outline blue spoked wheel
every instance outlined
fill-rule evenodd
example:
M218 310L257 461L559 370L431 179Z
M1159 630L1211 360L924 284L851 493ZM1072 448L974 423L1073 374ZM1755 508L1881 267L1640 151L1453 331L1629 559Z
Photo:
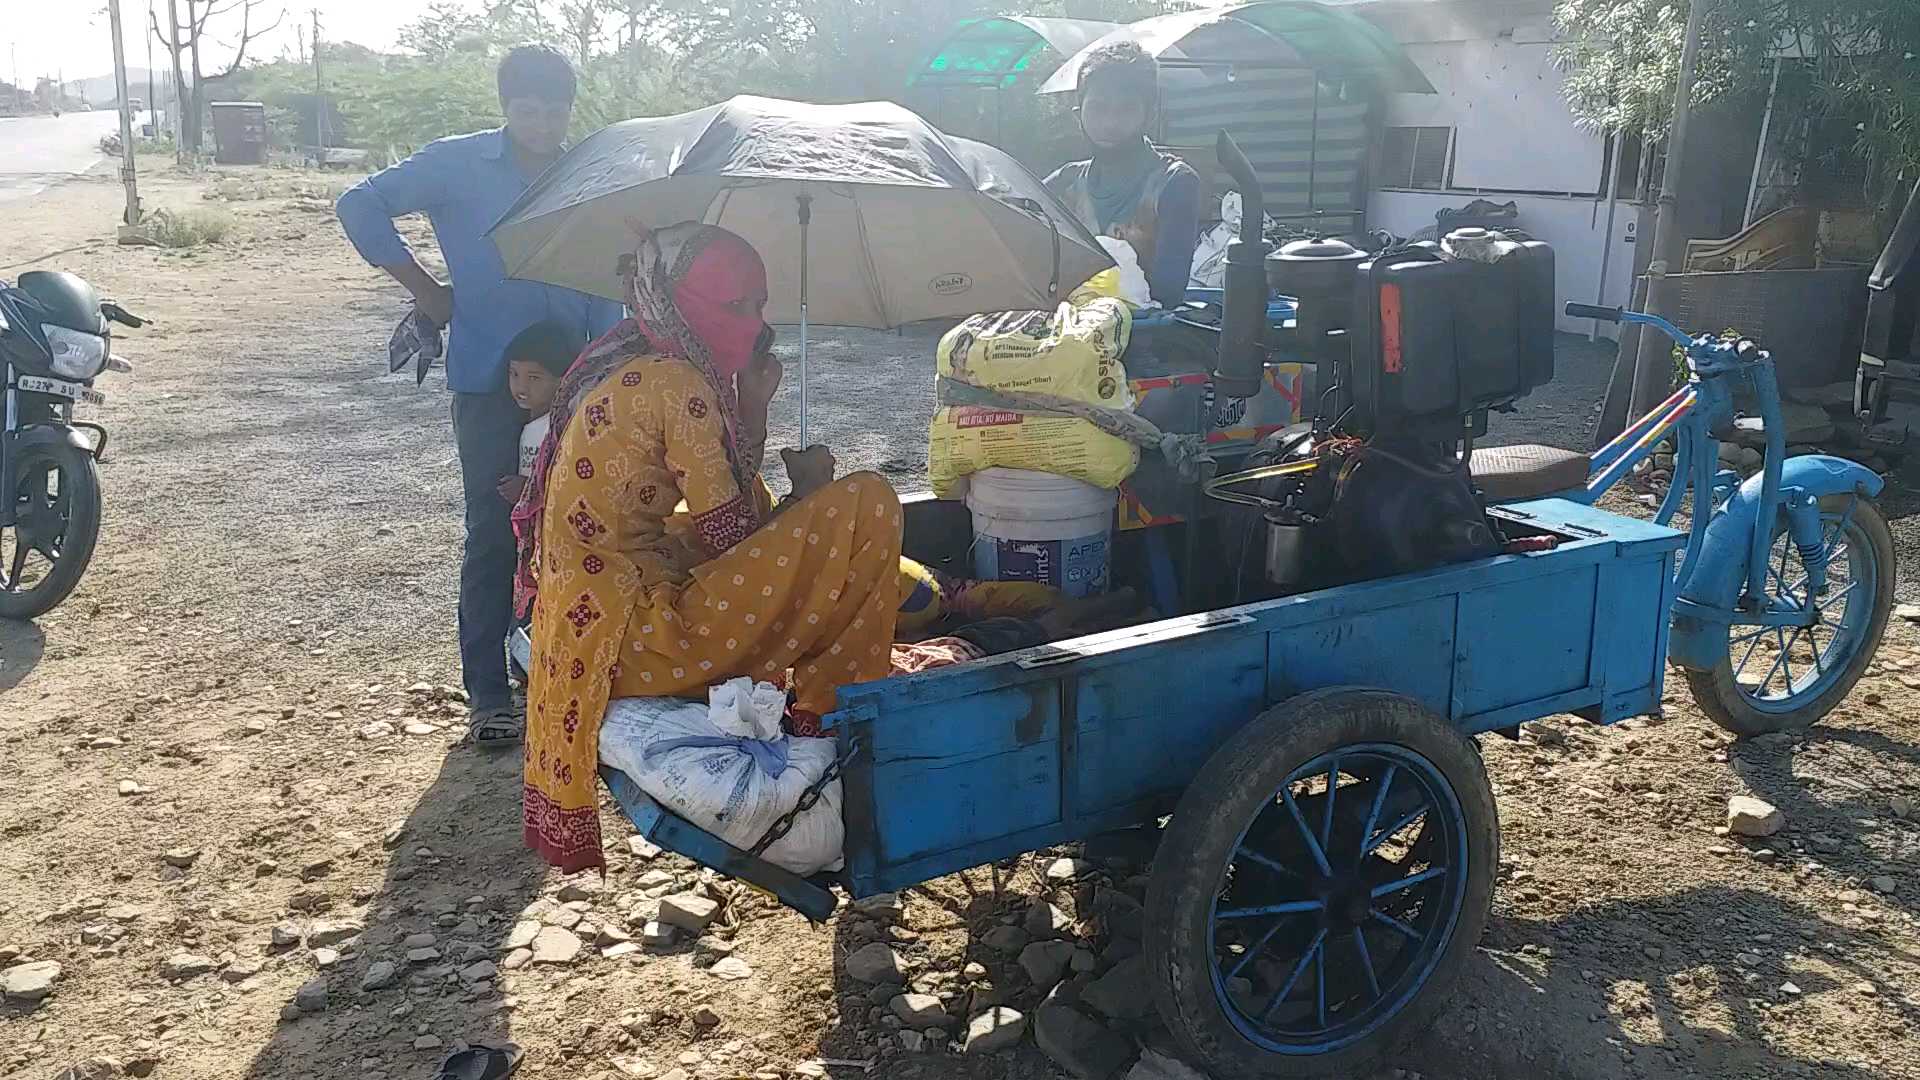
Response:
M1822 538L1827 580L1824 590L1812 590L1804 560L1780 524L1776 527L1768 570L1768 597L1813 612L1808 625L1789 627L1728 626L1726 656L1712 671L1686 671L1690 690L1705 714L1726 729L1744 737L1801 728L1817 723L1841 701L1864 673L1879 645L1894 603L1895 553L1889 526L1872 500L1848 495L1821 499Z
M1497 817L1483 765L1472 741L1413 701L1381 691L1336 688L1295 698L1262 715L1216 753L1189 788L1161 844L1149 890L1147 949L1155 969L1167 971L1159 1002L1163 1017L1192 1054L1219 1076L1357 1076L1431 1021L1485 926L1497 856Z

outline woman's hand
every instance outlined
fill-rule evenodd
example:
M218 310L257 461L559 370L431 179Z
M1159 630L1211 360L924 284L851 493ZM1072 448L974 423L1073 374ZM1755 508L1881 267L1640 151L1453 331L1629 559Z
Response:
M768 350L757 355L749 365L736 376L736 387L742 410L748 414L763 417L767 414L772 399L779 387L783 374L783 369L779 360Z
M819 443L802 450L782 449L780 453L792 487L792 498L802 498L831 483L834 478L837 462L829 448Z

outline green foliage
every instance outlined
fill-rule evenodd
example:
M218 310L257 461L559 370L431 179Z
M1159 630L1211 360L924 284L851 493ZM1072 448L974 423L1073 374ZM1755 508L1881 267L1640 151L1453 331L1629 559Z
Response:
M1805 59L1788 65L1805 73L1806 101L1814 115L1858 121L1858 153L1866 155L1883 178L1920 166L1920 4L1912 0L1697 0L1705 3L1693 101L1702 105L1741 94L1764 94L1773 73L1773 57L1788 50ZM1577 121L1597 130L1664 132L1670 120L1689 0L1559 0L1553 18L1562 42L1555 51L1567 73L1565 95Z
M823 102L905 98L907 76L959 18L1003 13L1008 8L985 0L765 0L728 9L697 0L439 0L397 37L407 56L380 56L354 46L327 45L321 57L333 142L368 147L378 161L408 153L432 139L499 124L493 67L504 50L527 40L550 43L574 59L581 79L574 120L576 138L619 119L679 112L744 92ZM1059 161L1058 150L1078 140L1062 104L1017 91L998 95L956 91L942 98L907 101L949 131L997 140L1023 158ZM228 81L229 96L267 102L278 140L296 146L313 139L314 81L312 67L286 60L247 68ZM1018 8L1031 14L1128 21L1187 5L1179 0L1041 0Z

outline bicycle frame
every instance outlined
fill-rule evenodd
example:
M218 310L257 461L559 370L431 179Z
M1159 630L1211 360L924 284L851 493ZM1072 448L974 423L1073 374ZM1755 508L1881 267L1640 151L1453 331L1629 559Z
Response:
M1816 496L1781 485L1786 451L1777 380L1770 354L1759 350L1743 351L1735 343L1692 337L1659 316L1621 310L1619 320L1657 328L1685 349L1691 376L1686 384L1591 457L1589 483L1563 497L1592 505L1671 435L1676 444L1673 478L1654 518L1660 525L1671 522L1689 489L1695 494L1689 536L1674 585L1676 594L1684 594L1699 568L1710 525L1742 482L1736 472L1718 467L1719 442L1713 432L1726 429L1735 417L1731 378L1748 379L1759 405L1765 433L1765 455L1756 517L1747 548L1739 602L1731 609L1707 608L1684 598L1676 601L1676 611L1686 606L1708 621L1761 626L1800 626L1810 624L1815 610L1767 596L1768 561L1773 538L1771 525L1783 504L1788 509L1789 529L1813 578L1814 594L1824 588L1825 558Z

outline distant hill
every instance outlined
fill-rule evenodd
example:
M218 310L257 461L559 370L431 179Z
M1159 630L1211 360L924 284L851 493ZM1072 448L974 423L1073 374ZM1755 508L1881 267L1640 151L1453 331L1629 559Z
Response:
M106 75L67 81L67 93L84 99L97 107L112 104L117 98L114 76L110 73ZM129 67L128 72L129 95L144 99L148 98L148 73L146 69ZM163 100L167 96L166 87L170 80L170 74L163 70L154 72L153 81L156 92Z

